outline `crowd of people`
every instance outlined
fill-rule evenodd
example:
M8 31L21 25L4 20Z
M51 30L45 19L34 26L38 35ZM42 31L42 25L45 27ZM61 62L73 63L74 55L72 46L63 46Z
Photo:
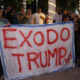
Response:
M43 13L41 8L38 8L37 12L33 14L32 15L32 11L31 8L28 8L25 12L25 7L23 6L21 6L19 11L16 12L16 10L10 6L8 6L4 9L3 10L0 6L0 25L8 23L9 24L32 24L30 25L35 24L49 24L49 16L44 14L45 13ZM61 8L57 8L56 12L57 13L53 15L53 23L57 23L64 22L73 21L76 27L75 26L76 30L79 28L80 16L80 11L78 16L77 14L76 16L75 12L74 14L71 9L66 9L62 12Z
M57 8L56 12L57 12L53 17L53 23L56 23L65 22L63 23L71 21L74 23L74 30L75 34L74 32L75 38L75 52L76 60L75 61L78 67L79 66L80 68L80 12L79 10L79 14L77 14L71 11L73 10L69 9L65 9L62 14L61 8Z
M0 20L0 24L2 24L3 23L4 25L7 20L10 24L32 24L30 25L35 24L44 24L46 20L45 21L46 18L44 12L43 14L41 8L38 8L37 12L33 14L32 15L32 10L29 8L28 8L26 13L25 8L24 6L21 6L20 11L16 12L15 9L14 9L10 6L9 6L3 10L3 11L2 13L2 8L0 8L0 18L3 18L1 19ZM5 21L2 19L6 19L6 21Z
M32 11L31 8L28 8L25 12L25 7L23 6L21 6L20 10L16 12L16 10L10 6L7 6L7 7L3 9L0 7L0 25L8 23L6 24L32 24L30 25L35 24L49 24L49 16L44 14L45 13L43 13L41 8L38 8L37 12L33 14L32 15ZM75 26L75 30L78 30L79 26L80 18L80 11L78 16L77 14L76 16L75 12L74 14L71 9L66 9L62 12L61 8L57 8L56 12L57 13L53 15L53 23L57 23L64 22L73 21L76 27Z
M26 13L25 8L23 5L20 9L20 11L16 12L16 10L10 6L6 7L5 9L2 9L0 6L0 25L7 24L5 25L16 24L29 24L27 25L31 24L29 25L36 24L49 24L49 18L48 14L47 16L43 13L41 8L38 8L37 12L33 14L32 15L32 10L29 8L28 8ZM76 62L79 67L80 65L80 61L77 60L80 59L80 45L79 47L80 41L80 10L78 15L74 14L76 13L73 13L71 9L66 9L62 12L61 8L57 8L56 13L53 17L53 23L57 23L64 22L73 21L74 22L75 30L75 41L76 55ZM3 72L2 71L1 63L1 59L0 61L0 76Z

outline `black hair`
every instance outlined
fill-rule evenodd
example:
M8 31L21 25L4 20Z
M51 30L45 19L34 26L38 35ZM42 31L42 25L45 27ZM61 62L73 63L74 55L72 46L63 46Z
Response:
M13 10L15 10L13 7L9 12L8 14L10 15L11 14Z
M19 7L21 8L20 9L24 7L24 5L23 5Z
M41 7L38 7L38 9L41 9Z
M2 9L2 7L0 6L1 11Z
M31 7L27 8L27 10L32 8L29 8Z

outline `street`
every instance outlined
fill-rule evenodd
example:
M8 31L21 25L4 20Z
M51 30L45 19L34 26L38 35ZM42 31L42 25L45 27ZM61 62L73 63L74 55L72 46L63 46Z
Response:
M44 74L36 77L32 77L27 79L22 79L25 80L80 80L80 68L73 68L75 69L64 70L66 71L55 72L48 74ZM3 76L0 80L4 80L4 78Z

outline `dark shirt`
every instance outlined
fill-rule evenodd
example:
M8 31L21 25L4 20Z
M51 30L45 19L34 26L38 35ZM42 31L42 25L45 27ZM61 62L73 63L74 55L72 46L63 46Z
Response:
M8 21L9 20L11 24L17 24L17 19L15 15L9 15L8 17Z

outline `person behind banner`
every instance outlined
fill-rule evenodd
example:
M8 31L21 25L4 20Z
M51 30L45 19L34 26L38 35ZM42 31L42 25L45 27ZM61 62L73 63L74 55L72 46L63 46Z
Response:
M31 20L32 18L31 10L29 9L26 14L25 7L23 6L21 6L20 10L17 14L18 25L19 24L32 24ZM27 13L28 13L28 14L27 15ZM30 18L31 18L31 19L30 20Z
M62 18L62 22L64 17L69 18L69 21L73 21L72 14L71 10L69 9L70 10L66 9L65 8Z
M0 8L0 25L10 25L9 21L7 19L3 18L2 14L3 16L3 12L1 6Z
M24 6L21 6L20 10L17 14L18 25L19 24L27 24L27 21L25 15L26 17L26 13L25 8Z
M34 19L34 23L37 24L44 24L45 19L45 15L46 14L42 13L42 9L40 8L38 8L38 12L33 15Z
M12 8L12 6L8 5L5 9L4 7L3 13L3 17L7 19L8 19L9 13Z
M13 8L9 11L7 19L9 20L11 24L17 24L17 21L16 12L14 8Z
M62 22L62 19L61 8L57 8L56 12L57 10L57 13L53 15L53 23L58 23Z
M25 15L25 17L27 20L27 24L34 24L32 12L30 8L28 8L27 11L27 15Z

